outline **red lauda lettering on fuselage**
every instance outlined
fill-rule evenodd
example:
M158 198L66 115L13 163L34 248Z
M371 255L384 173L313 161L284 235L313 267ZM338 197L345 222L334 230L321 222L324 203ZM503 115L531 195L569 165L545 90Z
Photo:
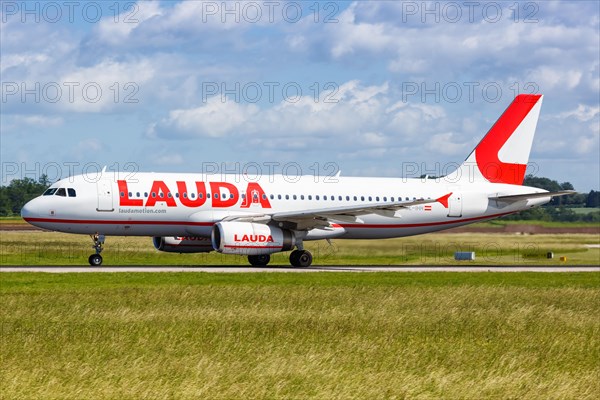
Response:
M271 235L255 235L251 234L249 235L245 234L240 237L239 238L238 234L234 234L234 241L237 242L274 242L274 241Z
M124 180L117 180L119 192L119 205L130 207L153 207L159 204L163 204L169 207L178 207L176 197L182 206L193 208L194 207L199 207L205 204L208 198L205 182L195 182L195 194L194 198L190 197L186 182L180 181L176 181L177 191L175 197L164 181L154 181L144 205L144 199L134 199L129 197L128 183ZM240 196L238 188L233 183L223 182L209 182L210 188L212 204L212 208L224 208L231 207L238 203ZM259 204L263 208L271 208L271 205L262 187L257 182L252 182L247 185L245 196L239 208L249 208L253 204Z

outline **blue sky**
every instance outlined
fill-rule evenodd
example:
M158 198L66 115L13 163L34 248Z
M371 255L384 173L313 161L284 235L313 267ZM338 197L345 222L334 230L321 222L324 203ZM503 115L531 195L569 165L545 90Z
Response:
M1 2L1 136L2 182L46 172L51 178L95 170L100 166L138 171L201 172L215 169L241 171L260 168L264 171L328 174L339 167L343 175L393 176L447 173L468 154L518 92L536 92L546 95L532 151L530 173L572 183L581 191L600 188L600 62L599 3L595 1L485 2L400 2L386 1L334 2L252 1L34 2Z

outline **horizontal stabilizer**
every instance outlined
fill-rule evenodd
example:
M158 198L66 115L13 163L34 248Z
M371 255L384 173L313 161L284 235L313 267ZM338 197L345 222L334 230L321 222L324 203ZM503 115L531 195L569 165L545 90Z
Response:
M538 198L561 196L578 193L576 191L570 190L563 190L565 191L547 192L539 192L526 194L510 195L505 195L489 197L490 200L494 200L508 202L513 202Z

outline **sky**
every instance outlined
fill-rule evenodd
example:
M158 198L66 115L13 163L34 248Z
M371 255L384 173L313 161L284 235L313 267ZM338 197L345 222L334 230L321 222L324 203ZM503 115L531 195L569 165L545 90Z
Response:
M2 89L0 131L2 182L45 174L53 181L73 174L97 172L101 167L133 173L137 171L265 173L299 174L412 177L447 174L465 159L517 93L540 93L545 95L527 173L571 183L581 192L600 189L600 2L594 1L458 2L388 1L273 1L141 1L137 2L1 1L0 68Z

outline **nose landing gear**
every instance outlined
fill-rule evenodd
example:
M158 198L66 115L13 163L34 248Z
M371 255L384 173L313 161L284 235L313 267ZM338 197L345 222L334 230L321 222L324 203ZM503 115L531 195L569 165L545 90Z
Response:
M100 254L102 252L105 239L105 235L95 234L90 236L95 244L92 246L95 250L95 254L89 256L88 260L91 266L100 266L104 260Z

